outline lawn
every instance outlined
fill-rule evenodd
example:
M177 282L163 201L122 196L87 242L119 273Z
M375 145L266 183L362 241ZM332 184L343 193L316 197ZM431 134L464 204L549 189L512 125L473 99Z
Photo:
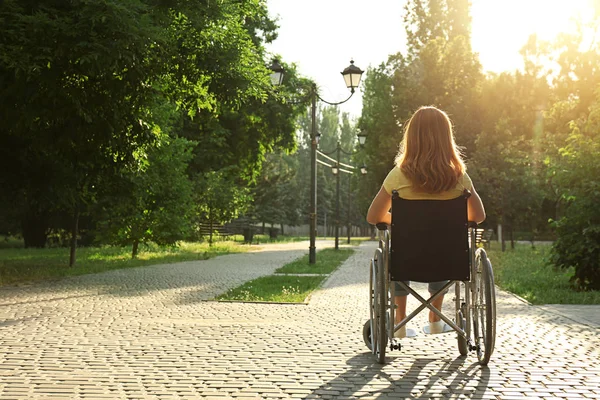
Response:
M246 252L253 247L232 242L216 242L211 246L207 243L193 243L183 242L177 247L141 246L137 259L131 259L131 248L110 246L102 247L86 247L77 249L77 261L74 267L68 267L69 259L69 248L61 248L29 249L9 248L0 248L0 287L26 282L40 281L59 278L149 265L208 259L223 254Z
M353 250L348 248L336 250L332 249L326 249L317 253L315 264L309 264L309 256L307 255L276 270L275 273L300 274L329 274L332 272L353 253Z
M273 302L296 303L303 303L308 295L321 285L326 276L298 276L272 275L258 278L228 291L225 293L216 297L215 300L241 301L250 302Z
M309 264L308 254L280 268L274 272L283 275L274 275L261 277L234 288L221 295L217 296L214 300L262 302L304 303L309 294L318 288L327 277L331 273L337 269L354 251L353 249L343 249L337 250L329 248L316 253L316 264ZM315 277L311 274L320 274Z
M533 304L600 304L600 291L590 292L577 292L570 288L569 279L574 272L571 270L557 270L547 264L547 260L551 246L538 244L535 248L527 244L516 244L515 249L511 250L509 245L506 252L500 252L498 244L494 243L491 250L487 251L493 266L496 284L503 289L510 291L525 299Z

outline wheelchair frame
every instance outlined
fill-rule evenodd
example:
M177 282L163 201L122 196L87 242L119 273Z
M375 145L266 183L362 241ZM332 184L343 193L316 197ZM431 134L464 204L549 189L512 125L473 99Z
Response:
M496 303L493 270L484 248L477 248L476 237L476 224L469 221L470 281L450 281L426 300L404 282L398 281L401 286L420 301L421 305L400 322L395 324L395 308L393 283L390 279L389 263L390 259L390 237L387 224L378 224L379 244L370 263L370 318L363 327L363 339L380 364L385 363L385 355L388 342L391 350L401 350L400 340L394 337L394 332L404 326L420 312L427 307L456 331L459 353L464 356L470 351L475 351L480 365L487 365L494 350L496 323ZM456 309L454 321L432 306L431 302L454 284L455 286L455 305Z

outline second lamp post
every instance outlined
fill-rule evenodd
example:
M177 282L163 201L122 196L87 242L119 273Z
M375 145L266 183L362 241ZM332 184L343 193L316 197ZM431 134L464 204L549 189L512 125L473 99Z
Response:
M341 168L344 167L353 169L357 169L350 165L340 163L341 153L343 153L350 156L356 154L355 152L347 152L342 149L339 141L335 151L336 153L336 157L335 164L332 168L332 172L336 177L336 209L335 232L335 250L339 249L339 239L340 217L340 176L342 172L350 174L354 172ZM350 202L351 198L350 193L350 181L348 187L349 196L347 208L348 206L348 245L350 242ZM358 135L360 146L364 145L365 136L362 133ZM368 172L364 164L360 169L360 173L364 175ZM324 153L320 152L319 153L324 155Z

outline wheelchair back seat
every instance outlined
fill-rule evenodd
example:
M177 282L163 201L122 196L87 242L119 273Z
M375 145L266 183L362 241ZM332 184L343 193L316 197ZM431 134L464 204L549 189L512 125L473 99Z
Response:
M468 232L467 203L470 192L465 190L461 196L450 200L409 200L401 198L396 190L392 192L392 216L389 271L391 280L396 281L434 282L443 280L460 281L470 281L470 256Z

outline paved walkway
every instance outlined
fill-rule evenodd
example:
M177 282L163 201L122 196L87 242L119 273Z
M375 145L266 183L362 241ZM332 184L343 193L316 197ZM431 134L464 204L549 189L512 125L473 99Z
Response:
M405 339L403 352L391 352L384 367L376 364L362 341L361 328L367 317L367 261L373 251L374 243L366 243L312 295L309 305L221 303L204 300L255 277L272 273L276 268L306 253L306 243L291 251L282 245L260 252L226 256L210 260L124 270L74 278L50 284L0 290L0 399L90 398L95 399L255 398L392 399L406 398L497 399L600 399L600 325L582 323L545 308L531 306L504 292L498 292L498 330L496 350L488 367L479 367L474 356L459 357L454 333ZM424 312L413 327L425 322Z

